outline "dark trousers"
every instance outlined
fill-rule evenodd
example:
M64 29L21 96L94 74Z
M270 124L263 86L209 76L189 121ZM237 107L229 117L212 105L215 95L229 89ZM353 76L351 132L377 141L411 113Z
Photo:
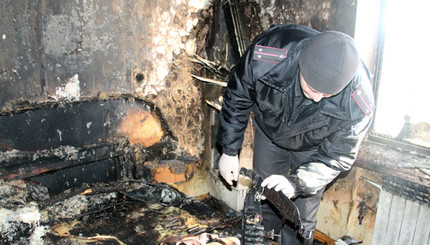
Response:
M319 190L317 194L307 197L300 197L293 199L300 212L301 220L306 232L311 232L311 236L306 239L299 233L299 229L283 218L276 209L267 201L262 202L263 225L266 230L274 229L277 234L281 234L280 244L285 245L313 244L313 236L316 225L316 214L320 203L323 190ZM262 177L263 179L273 174L278 174L287 176L291 170L297 168L301 163L296 161L302 158L304 163L306 156L301 152L295 153L281 148L273 144L269 138L264 134L257 124L256 129L254 147L254 169L258 175Z

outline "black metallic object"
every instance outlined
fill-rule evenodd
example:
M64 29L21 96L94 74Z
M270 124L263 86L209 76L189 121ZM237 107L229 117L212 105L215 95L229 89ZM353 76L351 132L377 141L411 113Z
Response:
M261 200L262 194L262 186L261 188L262 179L256 175L254 171L243 168L240 171L241 174L251 178L253 183L253 187L247 194L245 198L244 205L242 223L242 245L261 244L268 244L264 232L264 228L261 223L262 221Z
M279 210L283 217L290 221L301 230L303 229L298 208L293 202L282 193L278 192L273 189L261 188L262 178L257 175L254 170L243 168L242 167L239 173L251 179L253 184L252 188L245 197L245 203L243 211L243 215L242 230L243 228L242 244L267 244L266 238L269 238L273 239L273 235L269 237L262 227L261 223L262 219L261 212L261 200L264 195L268 200Z

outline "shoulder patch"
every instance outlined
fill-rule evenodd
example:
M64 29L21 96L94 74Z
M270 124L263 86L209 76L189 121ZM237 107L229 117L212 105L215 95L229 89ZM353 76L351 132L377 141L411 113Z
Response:
M361 84L351 95L355 102L362 111L366 116L370 116L373 112L375 108L375 106L373 102L369 97L364 91L362 88Z
M265 46L260 45L256 45L254 50L253 57L254 60L258 60L266 62L274 63L278 63L283 59L287 57L288 51L287 49L283 49Z

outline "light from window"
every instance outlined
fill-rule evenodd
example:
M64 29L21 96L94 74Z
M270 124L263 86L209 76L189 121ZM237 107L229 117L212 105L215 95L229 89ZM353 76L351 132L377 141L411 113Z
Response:
M385 30L385 39L379 87L377 93L377 110L375 116L374 132L421 146L430 147L430 36L428 24L430 1L426 0L412 0L410 1L386 1L385 17L383 26Z

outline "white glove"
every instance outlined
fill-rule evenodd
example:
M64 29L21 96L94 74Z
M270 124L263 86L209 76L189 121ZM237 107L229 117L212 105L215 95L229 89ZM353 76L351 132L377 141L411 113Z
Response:
M271 175L265 179L261 184L262 187L266 187L270 189L274 188L275 186L275 191L282 191L283 194L289 198L290 198L294 197L295 193L294 188L287 178L285 176L281 175Z
M219 170L220 174L229 185L233 185L233 180L236 181L238 180L239 170L239 161L238 156L231 156L224 154L223 153L219 161Z

